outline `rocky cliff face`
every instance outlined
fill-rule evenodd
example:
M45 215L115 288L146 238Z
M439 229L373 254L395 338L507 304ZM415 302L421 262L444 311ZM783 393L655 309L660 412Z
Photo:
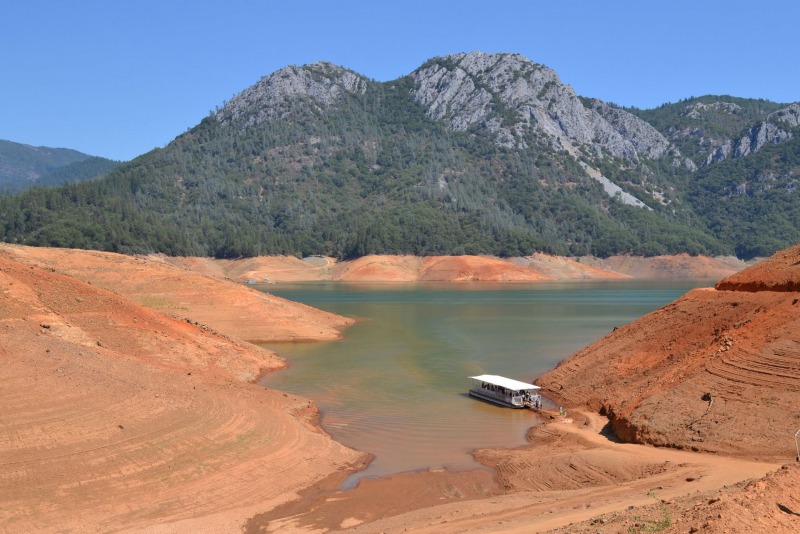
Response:
M527 149L533 137L558 150L566 149L575 155L580 151L590 157L613 156L637 165L642 158L651 160L669 157L673 166L695 171L703 161L684 157L670 141L695 136L698 147L705 147L705 165L755 153L768 143L781 143L794 137L791 129L800 126L800 103L773 112L736 135L726 134L709 135L702 127L691 127L692 123L702 125L726 116L742 118L745 114L741 106L733 102L689 103L680 115L686 124L666 130L669 139L647 122L626 111L596 99L580 99L571 87L563 83L555 72L518 54L493 54L474 52L456 54L432 59L411 74L415 84L411 97L424 106L429 119L442 122L453 131L465 131L477 125L490 130L498 146ZM301 108L317 112L329 109L347 93L364 93L372 82L358 74L325 61L301 66L288 66L262 79L233 98L216 115L221 124L235 122L243 126L254 126L269 120L281 118Z
M597 100L579 99L571 87L562 83L555 71L517 54L490 54L475 52L467 54L457 54L431 60L410 75L415 85L408 99L425 107L428 120L442 122L449 130L466 131L473 127L487 128L497 145L524 150L534 143L555 150L566 150L574 156L590 160L610 156L622 159L630 166L638 165L642 159L653 160L667 155L680 156L679 151L657 130L632 114ZM369 90L380 91L380 85L343 68L322 62L299 67L289 66L264 78L232 99L217 114L217 120L224 125L235 123L241 127L250 127L305 111L320 114L331 109L347 94L362 94ZM601 182L608 194L626 204L645 207L643 202L592 168L584 165L588 175ZM662 198L664 192L650 184L653 197Z
M769 114L764 119L743 130L738 136L710 138L698 137L698 144L709 144L711 148L705 160L705 164L709 165L730 158L738 158L750 155L762 149L768 143L781 143L791 139L793 135L789 130L800 125L800 104L796 103ZM708 112L721 114L736 115L741 113L741 107L731 102L716 102L711 104L694 103L686 107L683 116L691 120L702 121L706 120ZM686 136L695 135L700 131L689 128L679 133Z
M477 125L488 129L499 146L527 149L532 138L543 141L557 150L565 149L577 156L578 151L590 157L613 156L637 165L642 158L651 160L669 157L671 165L695 171L698 163L709 165L731 158L739 158L757 152L768 143L781 143L793 137L792 129L800 126L800 103L770 113L760 121L744 123L747 112L734 102L694 102L685 106L680 115L683 125L665 130L666 137L649 123L626 111L596 99L579 98L571 87L563 83L555 72L518 54L493 54L473 52L456 54L432 59L410 75L415 83L411 98L425 107L428 119L442 122L453 131L465 131ZM221 124L235 122L243 126L254 126L301 109L317 112L328 110L347 93L363 94L373 82L358 74L325 61L302 66L288 66L265 77L230 100L216 115ZM704 160L695 155L687 159L671 141L696 137L697 148L704 150ZM731 124L739 124L735 134L730 131L711 134L702 126L732 117Z
M369 82L366 78L343 68L327 62L319 62L300 67L292 65L279 70L263 78L257 83L241 92L228 102L217 114L217 120L223 124L235 122L245 126L254 126L269 120L282 118L299 105L318 110L324 110L329 108L346 93L364 93Z
M474 125L484 126L494 133L496 142L502 146L523 148L527 146L526 135L531 129L557 149L583 148L596 155L609 155L636 162L641 158L661 158L671 149L669 141L650 125L627 112L610 106L598 100L591 100L586 107L570 86L562 83L556 73L517 54L491 54L473 52L468 54L456 54L432 60L412 74L416 87L413 94L414 100L426 107L429 119L444 121L451 130L465 131Z
M674 165L682 165L691 171L696 171L700 167L708 167L727 159L745 157L757 152L770 143L784 143L798 134L792 130L798 127L799 105L793 104L788 106L764 100L709 95L673 104L666 104L650 110L632 110L636 115L654 126L684 153L683 161L677 158L673 161Z
M742 157L758 151L767 143L781 143L792 138L793 134L785 129L797 128L800 124L800 104L796 103L768 115L765 121L755 125L745 132L736 142L732 157Z
M768 119L773 122L788 128L795 128L800 126L800 103L794 103L769 115Z
M766 121L752 127L739 138L733 152L734 157L742 157L758 151L767 143L780 143L792 138L792 134L782 129L771 122Z

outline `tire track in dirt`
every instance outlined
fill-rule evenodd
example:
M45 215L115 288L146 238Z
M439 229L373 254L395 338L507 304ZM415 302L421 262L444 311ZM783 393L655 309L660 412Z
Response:
M284 501L307 486L363 462L366 456L337 444L313 424L316 409L309 401L241 381L274 364L270 352L145 308L96 286L0 256L0 484L0 530L16 532L70 530L86 532L155 529L165 533L175 528L196 532L234 531L249 515Z

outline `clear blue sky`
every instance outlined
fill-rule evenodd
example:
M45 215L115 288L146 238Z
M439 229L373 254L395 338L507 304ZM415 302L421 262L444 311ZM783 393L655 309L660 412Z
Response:
M72 148L94 155L126 160L167 143L243 89L283 66L327 60L383 82L408 74L430 57L465 51L516 52L554 69L578 94L644 108L703 94L727 94L786 102L800 101L800 0L638 0L634 1L594 0L530 1L425 0L214 1L210 0L8 0L0 13L0 138L33 145Z

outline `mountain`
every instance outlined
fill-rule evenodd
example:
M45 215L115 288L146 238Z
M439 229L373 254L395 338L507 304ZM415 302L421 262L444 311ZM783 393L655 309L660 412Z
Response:
M120 163L107 159L88 155L74 150L61 148L38 147L0 140L0 192L16 193L34 186L52 186L96 178L113 170Z
M703 216L712 232L724 242L733 244L735 253L741 257L766 256L798 240L798 190L800 171L800 104L783 105L762 100L744 99L727 96L705 96L659 107L653 110L628 110L653 125L691 159L692 166L696 169L686 187L687 199L695 212Z
M539 251L568 255L699 253L756 255L800 240L800 204L792 184L795 161L782 155L797 145L798 133L791 106L739 99L733 103L746 111L725 122L724 106L712 106L709 98L647 111L623 108L576 94L554 71L519 55L472 53L433 58L408 75L384 84L328 62L282 68L250 86L168 145L120 166L102 180L0 199L0 233L7 242L120 251L230 257L266 254L324 254L342 258L371 254L490 254L513 257ZM767 163L781 173L769 191L730 189L727 167L744 165L745 182L755 184ZM684 133L694 115L680 116L693 103L711 134ZM704 163L705 154L722 146L729 138L733 156ZM754 127L748 151L740 139Z
M746 99L727 96L709 96L683 100L676 104L666 104L651 110L627 109L632 113L651 124L692 159L695 166L709 165L731 157L736 158L748 155L761 149L766 142L780 143L793 137L789 130L797 127L800 116L800 104L785 105L763 100Z

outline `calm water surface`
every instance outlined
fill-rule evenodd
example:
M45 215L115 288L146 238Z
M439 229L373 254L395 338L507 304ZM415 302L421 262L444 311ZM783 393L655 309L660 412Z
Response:
M527 429L538 422L532 412L496 407L467 397L470 375L497 374L528 382L556 365L559 361L612 330L670 302L693 287L712 285L707 281L582 281L532 284L437 284L353 285L337 283L285 284L265 287L270 293L360 320L345 331L345 339L336 342L267 345L287 359L291 367L268 376L261 382L266 386L306 396L319 404L324 429L342 444L376 455L374 461L347 483L351 486L360 478L428 468L464 469L477 467L469 452L480 447L512 447L524 444Z

